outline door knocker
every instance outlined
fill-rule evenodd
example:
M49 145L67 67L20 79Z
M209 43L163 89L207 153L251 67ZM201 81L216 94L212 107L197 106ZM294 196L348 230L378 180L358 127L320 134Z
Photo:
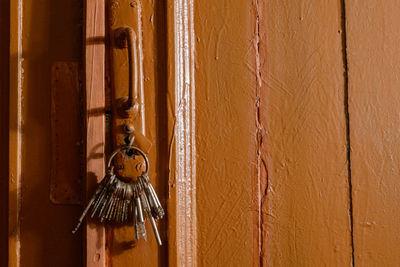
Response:
M117 148L111 155L108 161L107 168L107 173L98 186L79 219L77 224L71 233L74 233L77 231L88 212L91 211L91 218L96 217L102 222L111 222L123 224L133 220L135 229L136 241L141 238L146 239L145 219L149 219L158 244L162 245L161 239L156 226L155 220L161 219L164 215L164 211L153 187L150 182L148 175L149 167L149 162L145 153L139 148L132 146L132 140L130 144ZM143 157L145 162L145 171L136 179L130 178L128 180L118 176L114 171L112 163L113 158L120 152L128 152L131 154Z

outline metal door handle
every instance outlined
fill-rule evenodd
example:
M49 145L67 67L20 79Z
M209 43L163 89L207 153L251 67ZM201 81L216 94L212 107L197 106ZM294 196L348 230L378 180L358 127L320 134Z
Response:
M120 115L124 117L130 116L133 111L137 113L139 106L137 102L138 88L138 77L137 58L137 54L136 35L134 31L131 27L125 26L127 27L121 27L115 30L114 36L116 45L121 49L126 48L128 49L129 76L129 90L128 97L123 99L120 105Z

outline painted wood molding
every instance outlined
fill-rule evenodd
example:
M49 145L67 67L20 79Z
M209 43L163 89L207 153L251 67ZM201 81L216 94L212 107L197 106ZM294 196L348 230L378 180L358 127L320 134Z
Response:
M85 11L85 35L84 48L85 54L84 59L86 98L86 108L87 112L86 121L86 177L87 192L88 197L97 183L104 177L105 171L105 162L104 158L105 154L105 4L104 0L87 0ZM86 267L102 267L106 266L106 256L105 247L106 239L104 226L90 221L86 226L86 244L84 253L86 254ZM103 155L101 158L94 155Z
M21 187L21 176L22 134L21 124L22 116L22 0L10 1L10 46L9 50L10 56L10 70L9 121L9 227L8 250L9 252L8 267L20 267L20 227Z
M168 21L168 67L169 107L172 107L173 120L169 121L170 145L170 197L168 207L169 213L168 218L170 238L169 243L170 266L197 266L196 192L196 154L195 131L195 111L194 46L194 31L193 12L194 6L192 0L177 0L169 2L167 11Z

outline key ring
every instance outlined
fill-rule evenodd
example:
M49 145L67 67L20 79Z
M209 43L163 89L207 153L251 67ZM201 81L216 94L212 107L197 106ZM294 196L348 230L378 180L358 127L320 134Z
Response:
M142 176L146 176L148 174L149 168L149 161L145 153L140 149L134 146L130 145L125 145L127 146L123 146L119 147L111 154L107 164L107 167L110 173L113 174L113 169L111 166L113 158L114 158L119 152L132 150L139 153L144 159L145 160L146 168Z
M161 219L165 214L157 195L148 177L149 163L147 156L141 149L131 145L119 146L111 155L107 164L107 174L100 182L81 215L72 233L76 232L80 226L90 209L92 219L95 215L101 222L112 222L120 224L133 220L135 231L136 240L146 239L146 235L145 220L149 220L151 224L154 234L158 244L163 245L155 221ZM118 153L123 151L132 151L138 153L144 158L146 165L145 171L138 177L136 181L132 180L128 182L124 180L113 172L112 160Z

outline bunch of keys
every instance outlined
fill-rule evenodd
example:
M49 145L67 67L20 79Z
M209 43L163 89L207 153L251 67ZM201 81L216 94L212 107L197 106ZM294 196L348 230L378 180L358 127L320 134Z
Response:
M107 168L107 173L98 186L79 219L77 224L71 233L76 233L88 212L91 211L91 218L96 217L102 222L112 222L122 224L132 220L134 221L136 240L141 238L146 239L145 219L149 219L158 244L162 245L161 239L155 221L161 219L165 214L155 191L151 184L148 176L149 166L149 162L145 153L137 147L132 146L132 141L129 145L118 147L111 155L108 161ZM115 173L112 164L113 158L119 153L124 151L141 155L145 159L146 169L136 180L125 181Z

